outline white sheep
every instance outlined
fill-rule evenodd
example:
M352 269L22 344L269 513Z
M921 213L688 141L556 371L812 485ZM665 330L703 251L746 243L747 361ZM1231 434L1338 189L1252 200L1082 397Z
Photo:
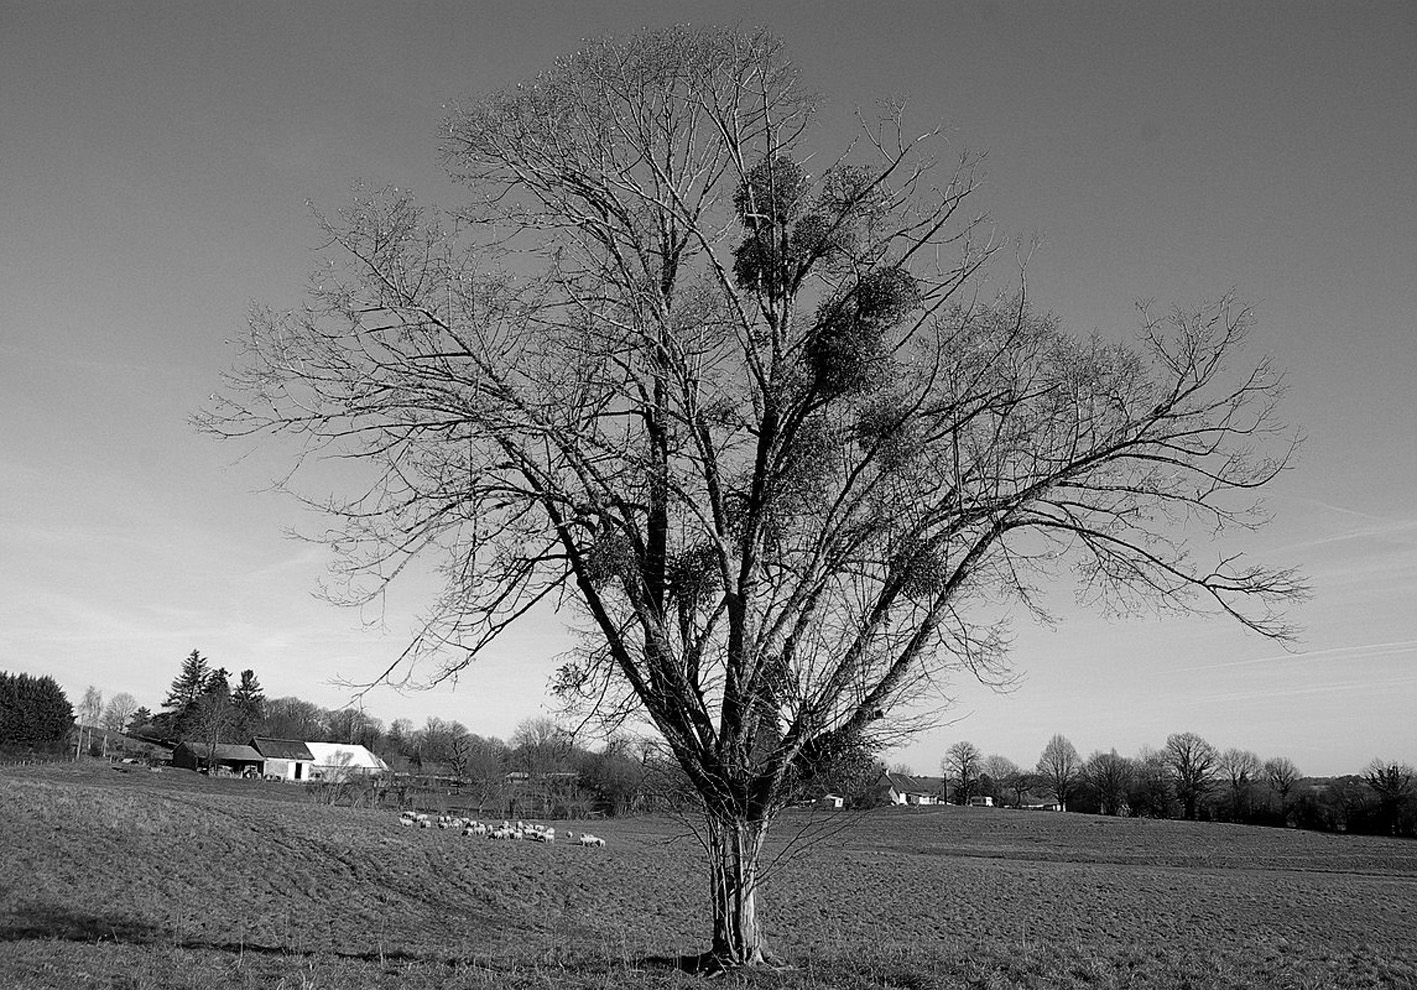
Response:
M587 832L582 834L577 841L580 846L587 847L605 847L605 839L593 835Z

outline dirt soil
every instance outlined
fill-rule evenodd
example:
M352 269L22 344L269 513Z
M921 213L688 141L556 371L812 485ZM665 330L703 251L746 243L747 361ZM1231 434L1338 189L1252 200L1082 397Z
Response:
M299 785L208 779L192 773L58 768L0 769L0 986L224 987L231 986L657 986L681 977L645 972L645 965L702 950L708 937L707 890L699 846L685 823L665 818L547 823L605 837L606 848L489 840L400 827L393 812L309 804ZM785 986L1417 987L1417 842L1231 826L960 808L891 809L858 814L788 814L777 829L761 905L777 952L799 964ZM806 835L792 856L780 855L798 831Z

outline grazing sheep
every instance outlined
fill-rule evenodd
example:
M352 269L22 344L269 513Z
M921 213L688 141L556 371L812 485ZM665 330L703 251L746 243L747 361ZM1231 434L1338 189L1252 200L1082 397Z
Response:
M605 847L605 839L593 835L589 833L582 833L581 837L577 840L578 844L584 847Z

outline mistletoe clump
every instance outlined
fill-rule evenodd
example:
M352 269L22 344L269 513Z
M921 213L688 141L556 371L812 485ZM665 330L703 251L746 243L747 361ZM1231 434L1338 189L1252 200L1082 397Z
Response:
M816 330L808 341L807 357L817 388L830 397L865 391L880 381L888 365L887 331L920 303L921 293L915 278L900 267L892 266L865 275L845 294L824 304L818 311Z

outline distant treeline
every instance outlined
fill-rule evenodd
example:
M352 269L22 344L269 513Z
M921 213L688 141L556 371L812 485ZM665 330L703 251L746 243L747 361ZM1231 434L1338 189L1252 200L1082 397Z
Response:
M245 742L254 736L362 744L391 766L393 792L380 798L406 802L438 793L455 804L530 816L557 817L588 813L620 815L690 803L693 790L656 742L633 737L615 738L592 749L549 718L526 719L507 741L474 733L460 722L428 717L420 727L405 717L386 723L356 708L330 710L296 697L266 698L254 670L243 670L233 688L229 673L194 651L184 659L159 712L138 705L129 694L117 694L105 705L99 690L89 687L77 711L78 740L72 707L53 679L0 673L0 749L7 751L107 753L110 733L124 732L151 741ZM1145 747L1133 757L1097 750L1084 760L1064 735L1051 737L1033 768L1023 768L1004 756L986 756L968 740L950 746L941 762L940 797L960 804L987 797L996 807L1053 805L1067 811L1126 816L1203 820L1411 837L1417 836L1417 771L1409 764L1379 757L1358 773L1331 778L1309 778L1286 756L1266 759L1240 747L1220 750L1193 732L1172 733L1161 748ZM794 799L807 802L831 792L849 807L864 808L889 803L890 784L877 752L865 743L823 756L793 787Z
M1340 832L1417 837L1417 771L1409 764L1378 757L1359 773L1330 778L1305 777L1292 760L1281 756L1263 760L1252 751L1236 748L1219 750L1194 732L1173 733L1162 748L1145 747L1133 758L1098 750L1084 760L1065 736L1053 735L1033 768L1021 768L1005 757L983 755L971 742L958 742L949 748L941 764L950 800L964 805L973 797L988 797L996 806L1037 806L1041 799L1063 810L1096 814L1220 821Z

